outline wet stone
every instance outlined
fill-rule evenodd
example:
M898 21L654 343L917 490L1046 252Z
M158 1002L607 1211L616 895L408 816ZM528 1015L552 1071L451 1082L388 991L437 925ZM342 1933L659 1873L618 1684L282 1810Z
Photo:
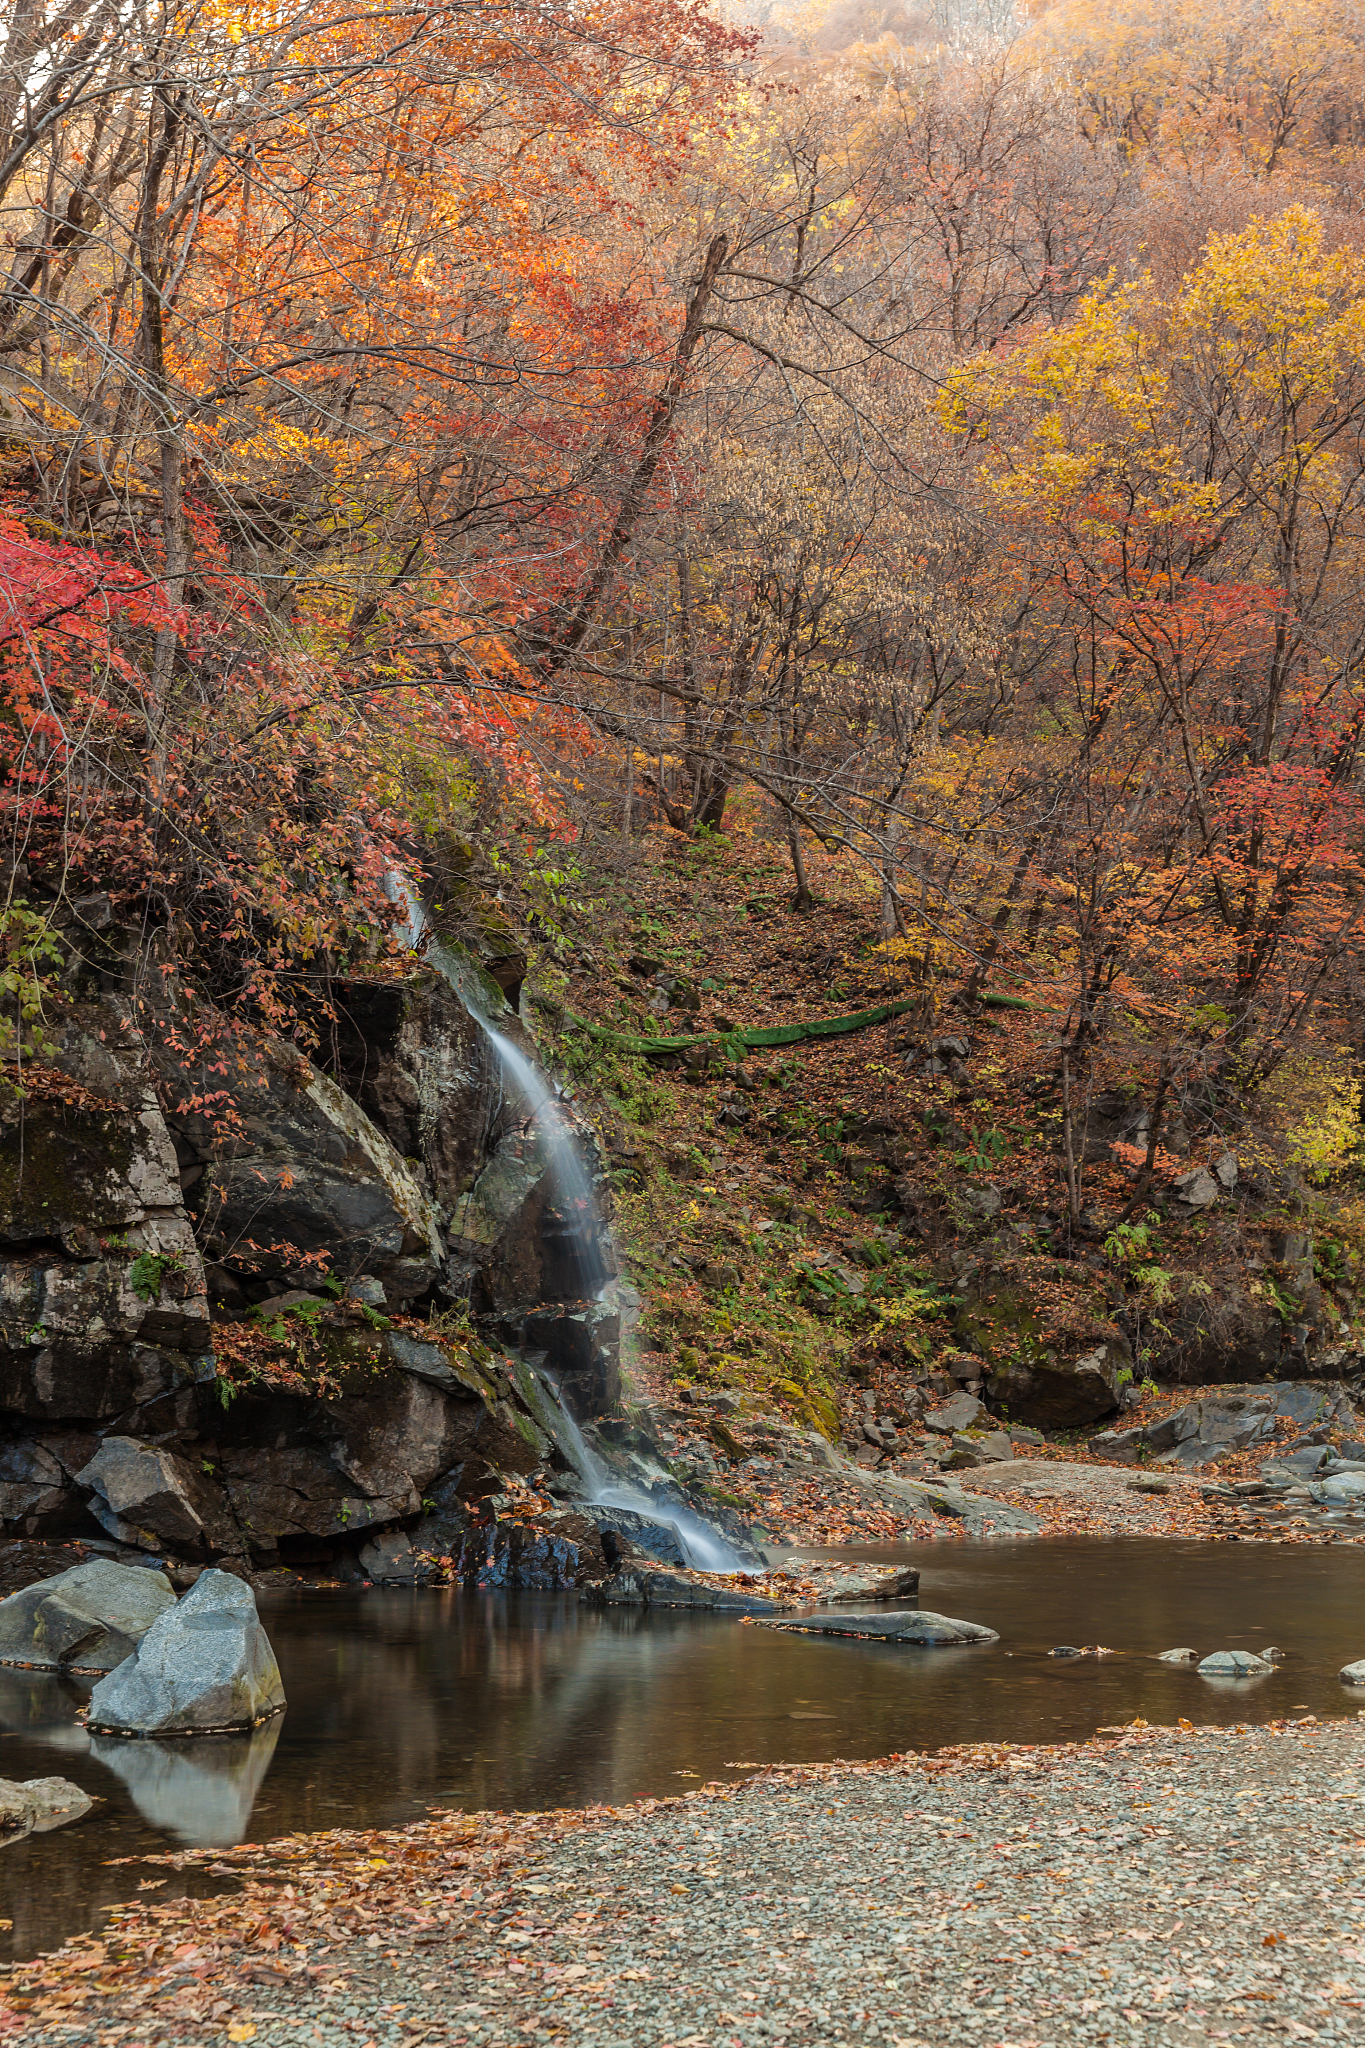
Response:
M859 1612L813 1615L764 1624L782 1632L824 1636L867 1637L918 1647L946 1647L999 1641L998 1632L981 1625L924 1610L909 1613L877 1613Z
M1254 1653L1238 1650L1214 1652L1203 1659L1196 1668L1202 1676L1242 1678L1265 1675L1273 1671L1274 1665Z

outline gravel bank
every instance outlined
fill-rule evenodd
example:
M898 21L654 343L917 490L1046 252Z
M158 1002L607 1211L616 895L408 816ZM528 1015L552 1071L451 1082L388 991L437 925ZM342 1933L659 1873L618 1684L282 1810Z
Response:
M1365 1725L1357 1720L1239 1732L1150 1729L1070 1748L951 1751L932 1757L778 1772L674 1801L573 1816L444 1816L397 1835L316 1837L220 1857L213 1869L251 1872L245 1891L225 1900L138 1906L108 1945L86 1944L12 1975L6 2042L168 2044L214 2041L389 2048L389 2044L573 2042L575 2048L763 2048L789 2042L1035 2048L1074 2043L1181 2044L1229 2040L1359 2042L1365 2027Z

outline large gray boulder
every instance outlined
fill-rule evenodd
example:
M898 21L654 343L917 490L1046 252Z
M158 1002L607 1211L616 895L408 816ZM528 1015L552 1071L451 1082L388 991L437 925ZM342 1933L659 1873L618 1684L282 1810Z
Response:
M92 1734L121 1735L217 1734L250 1729L283 1709L285 1698L275 1655L259 1619L251 1590L242 1580L212 1569L203 1573L188 1594L149 1628L134 1656L94 1688L87 1724Z
M174 1591L163 1573L147 1567L129 1567L99 1558L30 1586L0 1602L0 1663L88 1672L109 1672L130 1658L145 1635L175 1603Z

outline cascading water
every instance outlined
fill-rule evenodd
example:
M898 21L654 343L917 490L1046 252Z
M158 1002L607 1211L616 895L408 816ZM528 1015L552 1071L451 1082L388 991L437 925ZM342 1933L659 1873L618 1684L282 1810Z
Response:
M447 982L484 1033L496 1055L507 1091L519 1095L524 1109L524 1131L536 1133L552 1193L552 1208L569 1242L572 1266L585 1299L599 1300L617 1266L606 1242L590 1175L577 1138L560 1107L553 1083L494 1023L483 1007L485 998L466 962L444 945L433 930L417 890L406 876L394 873L386 884L392 901L402 909L404 937ZM583 1486L587 1505L626 1511L673 1532L686 1563L699 1571L728 1573L756 1570L756 1564L678 1496L664 1469L649 1473L647 1488L610 1469L589 1444L560 1387L549 1372L537 1373L561 1420L563 1444Z
M717 1573L752 1572L758 1569L752 1558L745 1559L733 1544L694 1510L678 1499L666 1472L657 1467L649 1489L611 1471L589 1445L553 1377L542 1371L539 1376L560 1416L569 1453L583 1483L587 1505L622 1510L673 1533L685 1561L695 1570Z

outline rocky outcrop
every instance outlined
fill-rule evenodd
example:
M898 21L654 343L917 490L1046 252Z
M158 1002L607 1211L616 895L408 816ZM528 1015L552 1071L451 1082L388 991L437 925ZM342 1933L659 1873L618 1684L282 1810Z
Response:
M51 1578L36 1583L0 1602L0 1663L37 1668L90 1673L111 1671L130 1657L150 1629L175 1603L174 1591L162 1572L94 1559Z
M1117 1463L1139 1463L1190 1470L1215 1466L1223 1455L1279 1439L1288 1449L1300 1432L1322 1430L1333 1420L1354 1415L1351 1403L1341 1387L1318 1387L1306 1382L1289 1382L1248 1393L1207 1397L1189 1402L1155 1422L1130 1429L1102 1432L1090 1440L1090 1450Z
M209 1310L202 1263L181 1194L175 1149L154 1092L136 1060L136 1040L113 1011L83 1007L66 1019L57 1056L69 1083L35 1105L11 1098L0 1107L0 1413L52 1425L110 1415L173 1393L211 1374ZM54 1453L4 1475L4 1483L25 1488L22 1510L38 1515L63 1463Z
M92 1734L136 1736L206 1734L250 1730L284 1709L285 1698L275 1655L259 1619L251 1589L238 1578L219 1571L205 1571L181 1601L163 1612L146 1632L132 1655L93 1689L87 1723Z
M323 1270L345 1281L364 1273L378 1279L386 1308L397 1311L441 1291L446 1259L439 1205L392 1143L342 1088L285 1041L247 1047L225 1038L205 1045L195 1063L162 1039L148 1050L168 1097L187 1201L198 1237L229 1307L267 1295L269 1281L307 1282L311 1258L323 1258ZM211 1109L191 1106L211 1097Z
M134 993L101 967L105 995L69 1007L42 1095L0 1111L0 1522L13 1535L97 1537L190 1561L345 1562L372 1533L414 1523L434 1506L472 1527L471 1504L538 1466L565 1469L573 1454L533 1371L474 1342L467 1328L449 1345L391 1319L472 1308L503 1341L538 1351L584 1412L609 1412L619 1396L620 1315L613 1302L581 1302L585 1218L555 1187L553 1148L529 1120L489 1038L446 978L425 966L398 981L346 982L315 1065L293 1043L242 1039L167 973ZM218 1376L209 1299L216 1317L273 1332L289 1366L310 1344L317 1388ZM537 1575L587 1568L555 1539ZM509 1058L525 1059L524 1035L510 1013L498 1015ZM480 1002L496 1010L502 992L471 965Z

